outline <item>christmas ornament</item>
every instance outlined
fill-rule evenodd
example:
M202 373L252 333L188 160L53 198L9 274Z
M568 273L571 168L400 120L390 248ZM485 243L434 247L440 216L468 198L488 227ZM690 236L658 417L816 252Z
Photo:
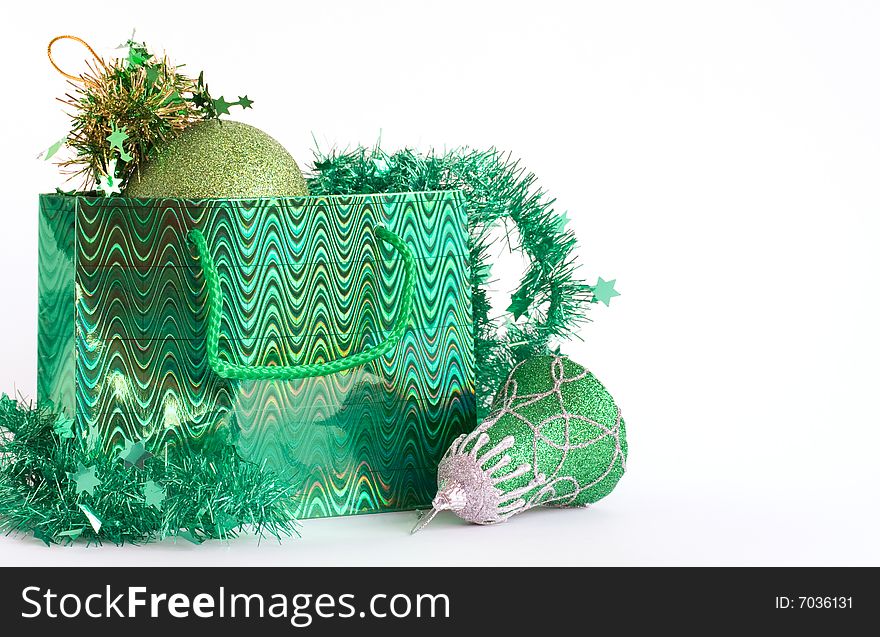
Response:
M130 179L124 192L125 196L134 198L167 197L195 199L208 198L249 198L308 195L308 189L299 167L291 155L275 140L257 128L239 122L212 120L193 125L159 150L157 156L143 163L137 175Z
M538 187L537 178L508 155L497 150L454 149L441 155L432 153L422 154L406 148L388 155L378 145L372 148L361 147L343 153L314 151L313 173L308 181L311 194L335 194L388 193L427 190L462 190L467 200L476 367L476 389L479 419L488 413L493 393L503 381L514 364L531 356L546 353L550 342L576 335L579 327L587 321L586 313L591 303L608 301L616 292L610 293L602 279L596 291L577 276L577 244L573 232L566 228L567 216L553 210L553 201ZM492 283L491 268L498 225L503 225L505 236L512 228L518 235L517 240L504 242L511 251L524 253L528 260L528 266L511 298L506 314L494 310L489 300Z
M144 44L130 39L120 47L127 52L126 57L106 62L82 39L64 34L53 39L48 46L49 62L76 88L63 102L70 108L72 125L67 137L55 143L41 155L45 160L52 159L65 144L74 151L72 158L60 161L60 165L83 177L84 188L95 186L107 196L117 194L145 160L153 155L157 148L197 122L216 119L220 114L229 114L229 106L238 105L249 109L253 103L246 95L231 103L222 98L212 99L202 74L195 80L184 75L167 58L153 55ZM65 39L77 42L84 46L92 57L86 72L79 75L70 74L61 69L53 57L52 48L55 43Z
M588 506L610 493L625 471L627 450L624 422L611 396L591 372L565 357L551 355L533 357L517 365L493 401L493 411L474 432L458 437L441 461L438 470L438 492L433 502L433 510L418 522L412 533L424 527L439 511L450 510L469 522L484 524L504 522L511 516L539 505L570 507Z

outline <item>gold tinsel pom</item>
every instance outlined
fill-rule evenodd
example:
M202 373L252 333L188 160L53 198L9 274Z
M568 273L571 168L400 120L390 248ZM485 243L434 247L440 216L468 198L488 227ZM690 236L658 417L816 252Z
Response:
M101 60L76 82L70 82L75 90L62 100L71 109L72 127L66 143L76 152L73 157L60 164L75 176L82 176L86 189L94 184L98 177L106 174L116 154L107 139L116 130L124 130L127 138L123 147L131 159L119 163L115 177L124 182L148 156L153 148L170 140L195 122L205 119L204 111L189 96L200 92L199 82L182 75L164 58L154 59L153 64L133 67L127 60L121 59L105 64Z

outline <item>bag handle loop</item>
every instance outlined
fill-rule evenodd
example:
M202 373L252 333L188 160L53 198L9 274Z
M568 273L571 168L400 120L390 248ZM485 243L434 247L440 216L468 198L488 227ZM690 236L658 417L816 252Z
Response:
M325 363L285 366L250 366L232 363L221 359L218 353L221 310L223 300L219 277L213 258L208 249L204 234L198 230L191 230L188 236L197 249L202 271L205 278L208 297L208 322L206 340L208 362L215 373L224 379L247 380L294 380L327 375L356 367L377 359L395 347L404 335L411 314L415 287L415 266L412 252L399 236L381 226L375 226L374 235L397 250L402 257L404 272L404 278L399 315L391 331L385 340L354 355Z

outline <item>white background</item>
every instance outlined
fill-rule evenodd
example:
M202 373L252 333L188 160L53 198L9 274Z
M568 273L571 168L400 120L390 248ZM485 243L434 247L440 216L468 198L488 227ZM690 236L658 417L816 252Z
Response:
M414 513L306 521L300 540L259 545L252 539L194 547L188 543L119 548L47 548L30 538L0 538L0 564L585 564L880 564L878 374L878 205L880 201L880 5L869 2L460 2L112 3L78 0L61 3L7 2L0 32L4 95L0 103L2 181L0 390L35 396L37 193L62 185L53 166L33 161L34 154L63 135L68 126L57 101L66 85L45 60L45 45L54 34L77 33L106 55L137 26L139 38L207 76L216 95L248 94L257 103L242 119L276 136L304 166L309 161L313 135L324 145L372 144L381 132L385 147L497 146L515 152L568 211L580 239L584 278L617 278L622 297L592 310L593 321L565 351L597 373L621 405L629 428L629 470L614 493L588 511L534 510L495 528L470 527L446 513L416 537L407 535ZM57 51L74 68L83 55L72 45Z

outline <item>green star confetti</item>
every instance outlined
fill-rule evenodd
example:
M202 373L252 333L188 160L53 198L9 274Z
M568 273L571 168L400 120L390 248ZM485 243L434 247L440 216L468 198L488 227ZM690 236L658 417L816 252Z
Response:
M58 416L53 426L54 433L63 439L69 439L74 437L73 428L74 423L72 419L62 414Z
M107 140L110 144L111 149L116 148L121 151L123 151L123 144L129 137L124 126L119 128L113 123L111 134L107 136Z
M123 150L121 148L119 151L119 157L125 162L129 162L134 158Z
M67 474L70 480L76 482L76 491L77 495L86 491L89 495L94 495L94 489L102 483L100 479L96 477L96 465L85 467L80 461L76 472L70 472Z
M205 541L197 535L190 529L180 529L175 535L175 537L179 537L184 539L193 544L200 545Z
M566 226L570 220L568 217L567 212L563 212L561 216L560 216L555 220L553 225L554 229L557 233L563 233Z
M143 43L138 43L130 39L126 44L128 47L128 51L127 60L129 69L135 69L143 66L150 60L152 56Z
M108 197L115 193L117 194L121 193L121 180L116 177L117 160L113 159L109 163L107 174L100 177L96 186L97 190L103 192L107 198Z
M166 489L154 481L150 480L145 483L143 492L146 506L152 506L161 511L162 503L166 498Z
M40 527L36 527L33 532L35 538L41 541L47 545L45 546L52 546L52 537L48 534Z
M126 440L125 447L119 457L128 468L135 467L140 469L144 469L144 462L154 454L146 450L144 443L142 441L136 442Z
M71 529L58 533L58 536L68 538L72 541L78 539L85 529L85 527L81 527L77 528Z
M96 534L100 532L100 530L103 525L103 521L87 504L78 504L79 507L86 517Z
M508 306L507 311L513 314L514 318L518 320L522 316L523 316L528 309L532 304L534 299L530 296L525 294L514 294L511 300L511 304Z
M96 187L98 190L104 193L106 197L110 197L113 194L121 194L121 181L117 178L106 175L100 178Z
M56 155L60 149L66 145L67 141L67 137L63 137L65 138L60 139L54 143L47 149L43 151L38 155L38 159L42 159L44 161L49 161L52 157Z
M241 109L247 109L252 108L253 100L250 100L247 95L243 96L239 96L237 104L243 108Z
M219 98L213 100L213 106L215 111L217 115L228 115L230 106L234 105L234 103L227 102L223 96Z
M158 66L154 65L152 66L148 66L145 70L146 80L151 84L155 84L159 79L160 75L160 71Z
M595 286L593 286L593 292L594 302L602 302L608 307L612 298L621 295L614 288L617 279L606 281L600 276Z

